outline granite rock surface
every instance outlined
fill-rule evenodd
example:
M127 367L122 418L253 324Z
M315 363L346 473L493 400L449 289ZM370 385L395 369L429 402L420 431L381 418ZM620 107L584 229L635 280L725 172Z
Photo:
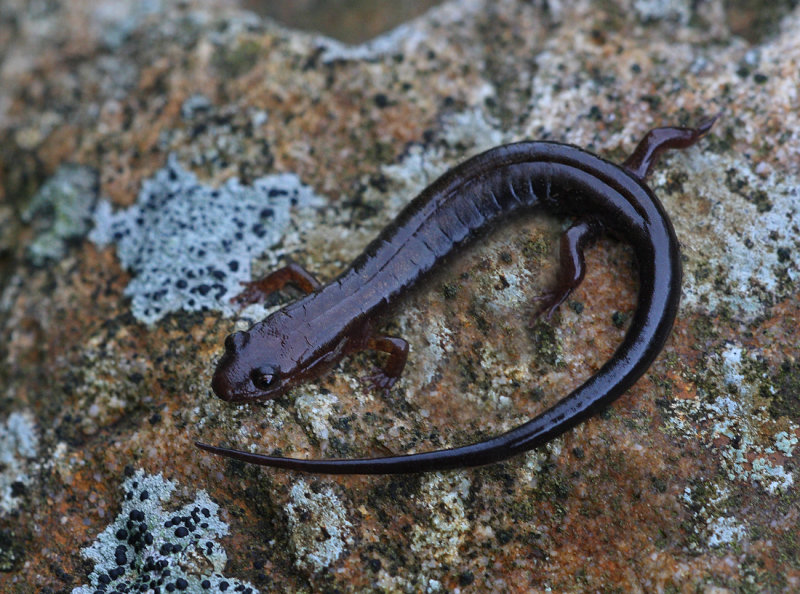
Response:
M800 359L800 9L785 1L754 11L750 3L626 0L564 2L455 0L358 46L287 28L231 4L197 1L10 2L0 4L0 586L3 592L110 592L123 583L164 591L493 591L790 592L800 590ZM614 353L633 311L638 288L633 255L622 240L603 239L589 250L587 279L555 317L529 326L538 296L554 281L562 220L538 215L511 222L456 257L399 305L383 327L412 344L407 372L387 397L358 381L380 358L369 353L347 358L334 372L267 404L235 405L216 399L208 385L225 336L293 298L291 290L243 311L230 305L240 283L294 260L324 279L333 279L415 194L452 165L491 146L528 138L574 143L620 163L648 129L661 125L688 125L719 112L723 114L710 135L690 150L665 155L649 181L671 216L684 254L683 300L673 334L649 372L608 410L538 450L486 468L394 477L327 477L268 470L211 457L193 447L194 439L298 457L346 457L416 452L472 442L509 429L549 406L598 369Z

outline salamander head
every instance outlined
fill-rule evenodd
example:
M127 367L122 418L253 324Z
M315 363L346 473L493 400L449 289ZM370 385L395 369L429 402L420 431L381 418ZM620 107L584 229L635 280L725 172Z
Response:
M295 376L296 365L280 354L287 352L286 339L280 335L257 332L253 328L246 332L242 331L231 334L225 339L225 352L219 361L212 380L212 390L223 400L237 402L277 398L288 390Z
M237 402L278 398L294 386L320 376L331 368L342 357L341 348L320 346L315 350L309 350L307 340L297 333L282 332L279 320L269 318L245 332L235 332L225 339L225 352L219 361L212 380L212 390L223 400Z

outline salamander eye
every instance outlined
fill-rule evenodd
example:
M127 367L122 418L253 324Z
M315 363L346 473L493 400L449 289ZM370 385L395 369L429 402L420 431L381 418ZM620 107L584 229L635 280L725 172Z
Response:
M264 367L253 369L251 373L251 378L255 387L261 390L266 390L274 385L278 378L278 370L269 366L264 366Z

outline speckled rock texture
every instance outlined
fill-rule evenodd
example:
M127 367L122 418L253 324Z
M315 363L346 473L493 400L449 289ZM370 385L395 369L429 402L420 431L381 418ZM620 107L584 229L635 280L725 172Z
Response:
M800 592L800 347L800 9L779 0L763 10L748 2L455 0L360 46L286 28L225 2L36 2L7 0L0 4L0 586L3 592L153 591L455 592L602 591L635 592ZM562 220L537 215L509 223L457 257L398 306L383 328L410 341L412 351L404 377L386 397L358 381L380 358L369 353L348 358L331 374L270 403L237 406L216 399L208 384L225 336L297 295L288 289L266 304L238 310L229 301L241 282L294 260L324 279L334 278L421 188L460 160L497 144L528 138L572 142L619 163L651 126L691 124L722 110L721 120L699 146L663 157L649 181L673 220L684 254L683 299L674 332L650 371L611 408L541 449L485 468L397 477L327 477L268 470L216 458L194 449L194 439L299 457L344 457L416 452L472 442L514 427L562 397L607 361L628 325L638 288L632 254L623 242L605 238L589 251L587 279L553 319L530 325L534 297L553 285Z

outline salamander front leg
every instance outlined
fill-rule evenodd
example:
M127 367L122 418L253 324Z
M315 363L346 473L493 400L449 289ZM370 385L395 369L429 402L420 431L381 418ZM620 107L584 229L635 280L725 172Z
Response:
M401 338L380 335L370 337L365 345L368 349L380 351L388 354L388 358L383 368L377 368L369 375L361 380L375 389L383 390L386 394L390 390L400 377L406 364L409 350L409 343Z
M535 314L534 321L544 313L546 318L550 319L555 311L581 283L585 275L585 265L584 250L597 237L599 230L597 224L585 220L572 226L561 236L560 249L560 266L557 277L557 283L555 288L533 299L541 303Z
M319 288L320 284L314 276L296 263L291 263L274 271L261 279L242 283L244 290L233 298L232 301L243 306L264 301L269 295L284 288L288 284L292 284L307 294Z

